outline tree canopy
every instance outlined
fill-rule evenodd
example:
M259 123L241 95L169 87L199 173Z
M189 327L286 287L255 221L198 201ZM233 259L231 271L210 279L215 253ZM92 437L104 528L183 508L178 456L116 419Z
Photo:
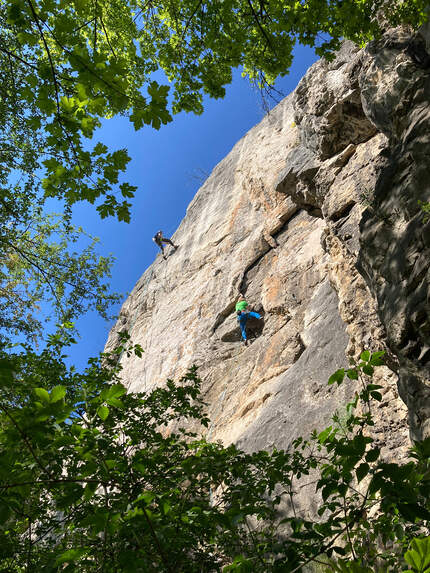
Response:
M383 0L257 0L109 0L3 0L0 4L0 67L3 80L0 112L2 121L1 151L5 169L2 175L4 181L18 171L25 176L26 185L32 185L34 177L40 177L45 196L63 198L68 206L81 199L95 203L102 217L115 214L120 220L129 220L130 200L136 189L125 181L118 185L119 175L126 167L129 157L124 149L110 152L101 141L91 146L88 142L103 119L119 114L127 114L136 129L148 124L157 129L172 119L172 114L183 110L201 113L203 93L213 97L223 97L226 85L232 81L232 68L241 67L244 74L263 83L287 73L290 66L295 42L316 47L318 54L331 57L344 37L362 44L380 33L379 21L395 23L408 22L416 26L424 19L425 0L406 0L400 3L388 3ZM154 76L156 71L163 71L166 77ZM172 85L173 96L167 96Z

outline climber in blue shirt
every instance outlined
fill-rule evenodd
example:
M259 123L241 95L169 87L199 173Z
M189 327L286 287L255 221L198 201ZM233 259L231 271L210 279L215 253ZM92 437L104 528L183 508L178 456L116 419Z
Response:
M237 319L239 323L241 331L242 337L243 343L244 341L245 347L248 343L248 341L246 331L246 323L249 317L254 317L258 319L262 318L261 317L258 313L251 311L238 310L237 313Z

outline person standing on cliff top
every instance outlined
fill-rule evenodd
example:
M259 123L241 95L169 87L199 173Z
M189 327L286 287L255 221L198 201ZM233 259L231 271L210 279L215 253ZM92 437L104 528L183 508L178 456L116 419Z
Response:
M153 238L153 240L160 248L162 252L163 257L166 261L166 257L164 253L164 247L163 243L167 243L174 247L175 251L178 248L169 238L163 237L163 233L160 229Z

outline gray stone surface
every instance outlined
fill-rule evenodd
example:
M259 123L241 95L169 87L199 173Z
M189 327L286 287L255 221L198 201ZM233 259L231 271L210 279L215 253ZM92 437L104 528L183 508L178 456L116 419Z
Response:
M332 373L334 364L343 364L348 338L338 311L338 298L328 280L324 280L313 293L303 318L303 329L301 333L302 345L302 352L289 369L272 382L272 394L268 399L267 406L257 415L253 414L252 421L238 442L239 446L251 450L289 447L289 441L300 435L308 435L319 426L321 420L329 420L334 411L343 406L349 397L350 391L346 385L336 392L332 392L326 382Z
M418 201L430 202L430 78L428 68L417 65L410 53L411 41L416 49L426 43L419 35L411 39L405 30L397 29L386 34L380 41L370 44L365 52L360 77L362 97L367 114L375 125L389 137L390 145L386 155L386 164L375 182L373 198L360 223L360 250L358 264L377 300L379 314L386 328L389 347L399 362L399 390L409 408L412 437L421 439L430 435L430 310L429 271L430 247L427 236L429 226L424 222Z

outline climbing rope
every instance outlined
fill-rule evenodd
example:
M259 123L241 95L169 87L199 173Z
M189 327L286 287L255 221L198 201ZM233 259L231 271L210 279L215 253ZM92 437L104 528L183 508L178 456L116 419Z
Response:
M220 410L222 411L222 409L227 389L228 383L228 381L226 381L223 392L222 392L218 401L218 406L217 415ZM209 441L211 436L212 430L215 424L214 421L216 418L216 416L211 416L211 420L212 420L210 424L209 429L207 436L207 440Z
M136 311L133 315L133 317L127 330L131 339L131 334L139 315L139 306L138 304ZM165 268L164 276L161 280L161 285L164 291L167 292L163 285L168 283L167 276L167 268ZM125 350L124 346L118 358L118 364L120 363ZM155 274L153 268L149 277L148 278L148 284ZM146 384L147 372L145 368L145 379L144 386L146 392ZM149 346L147 342L146 348ZM170 282L169 285L170 288Z
M127 328L127 331L131 339L131 334L138 317L139 313L139 305L138 305L135 313L134 314L129 328ZM120 363L124 352L125 348L123 348L119 356L118 360L118 364ZM148 282L153 278L154 272L152 269L150 275L148 278Z
M138 316L138 309L137 309L132 320L129 328L127 328L127 331L130 336L130 340L131 338L131 333L135 323L136 323ZM124 345L123 347L120 354L118 358L118 364L120 364L125 349Z

